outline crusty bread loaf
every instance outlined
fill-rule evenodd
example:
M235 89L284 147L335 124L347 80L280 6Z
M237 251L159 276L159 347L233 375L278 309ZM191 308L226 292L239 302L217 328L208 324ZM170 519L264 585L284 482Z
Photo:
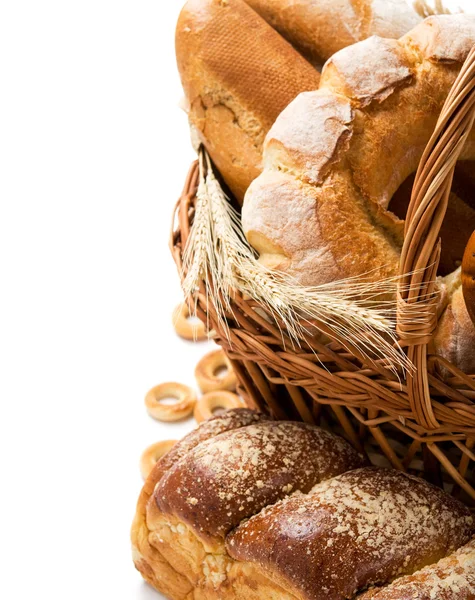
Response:
M423 481L397 471L372 467L349 472L315 486L309 494L296 494L268 508L241 525L227 538L226 546L231 557L256 564L272 579L280 583L284 589L291 589L297 598L309 600L339 600L352 597L370 584L383 584L402 574L410 573L449 554L470 538L472 518L455 500Z
M320 0L313 2L306 0L246 0L246 2L314 64L321 65L337 51L373 35L392 38L398 38L406 33L420 22L421 18L406 0L361 0L357 2L350 0Z
M251 185L246 195L242 213L244 230L249 241L259 253L263 264L289 273L304 285L315 285L368 273L375 280L396 275L403 238L404 221L391 212L391 199L405 179L415 171L424 149L435 127L439 114L462 63L475 43L475 17L464 15L430 17L398 41L374 37L338 52L324 66L319 90L301 94L279 116L266 138L263 157L264 171ZM471 217L460 219L457 233L463 247L471 233L474 204L462 213ZM475 160L475 132L471 133L461 159ZM475 327L462 324L457 328L470 344L475 345Z
M147 493L140 498L132 532L135 564L146 580L173 600L339 600L353 597L370 585L386 584L395 576L410 573L445 556L469 541L474 529L470 511L445 493L421 480L396 471L363 466L366 460L338 437L313 426L298 423L265 421L249 412L232 412L202 425L195 434L173 448L173 455L164 457L146 483Z
M194 434L180 442L159 462L147 481L140 496L132 530L132 540L135 565L147 581L171 598L186 598L193 588L209 575L211 580L222 577L222 570L226 565L224 537L232 527L270 503L298 489L309 489L320 480L365 464L365 459L339 438L318 428L299 423L267 422L252 411L236 409L200 425Z
M359 600L475 600L475 539L448 557L440 560L437 564L429 566L412 575L400 578L391 585L379 590L375 589L362 595Z
M236 429L267 420L265 416L246 409L230 410L204 422L197 428L179 442L165 455L159 460L144 484L137 503L137 507L131 531L134 561L137 568L148 582L171 598L184 598L192 587L188 579L174 571L166 559L149 542L149 529L147 525L147 508L154 490L164 474L177 462L200 443L227 431Z
M260 172L262 146L265 135L280 112L302 91L317 89L320 74L285 40L242 0L188 0L180 15L176 30L176 55L182 83L189 106L189 118L220 172L238 201L242 201L245 191L250 183Z

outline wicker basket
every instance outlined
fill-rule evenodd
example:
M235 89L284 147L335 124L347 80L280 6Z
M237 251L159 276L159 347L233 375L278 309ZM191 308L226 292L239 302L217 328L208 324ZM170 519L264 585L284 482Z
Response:
M368 363L356 351L350 352L335 340L325 345L313 337L306 336L300 348L292 349L292 344L284 344L280 326L270 314L264 319L261 311L255 311L256 304L236 292L231 300L232 312L227 315L228 335L223 331L214 306L205 296L203 284L197 300L197 315L216 331L216 340L230 357L241 387L241 391L249 406L271 413L277 419L291 418L321 424L342 434L357 448L366 450L374 462L421 474L430 481L475 504L475 375L465 374L442 358L428 353L428 344L437 326L436 304L433 289L440 251L439 230L445 214L456 161L475 119L475 47L466 62L446 102L436 129L420 163L406 220L405 238L400 265L400 274L416 272L402 281L420 285L400 288L398 295L398 324L402 323L404 312L416 304L423 317L414 329L398 326L398 338L417 369L401 385L396 376L381 363ZM183 254L192 223L199 171L198 163L193 163L177 206L171 240L172 253L181 275Z

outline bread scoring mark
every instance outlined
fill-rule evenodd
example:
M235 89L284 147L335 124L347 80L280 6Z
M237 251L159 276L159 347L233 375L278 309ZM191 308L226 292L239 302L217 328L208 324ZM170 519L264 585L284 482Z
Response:
M355 42L366 38L369 36L372 19L372 9L371 2L367 0L350 0L350 3L354 11L355 18L357 19L358 25L358 32L355 38Z
M295 177L313 185L322 185L331 167L340 160L341 156L348 148L352 133L353 110L347 98L333 94L326 89L312 92L303 92L282 112L269 132L264 143L264 164L267 169L289 172Z
M322 83L326 88L345 95L352 100L357 102L359 107L364 107L375 101L382 102L403 85L409 84L414 76L403 50L396 40L385 39L377 36L372 36L364 41L344 49L334 55L326 64L322 73ZM380 67L384 64L384 69Z
M455 15L442 15L425 19L422 23L401 39L402 43L421 53L425 59L435 63L463 63L466 59L475 42L475 16L463 14Z

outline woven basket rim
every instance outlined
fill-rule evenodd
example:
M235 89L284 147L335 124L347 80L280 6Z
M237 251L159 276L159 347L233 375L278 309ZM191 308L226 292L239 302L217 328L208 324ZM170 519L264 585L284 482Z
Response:
M315 420L301 391L319 405L330 405L347 435L357 448L360 441L344 415L344 407L359 422L370 428L374 437L384 424L389 423L412 440L414 446L425 444L458 485L475 499L475 490L449 461L442 448L445 442L454 443L468 460L475 460L472 449L475 444L475 374L467 374L441 357L428 353L428 343L438 321L433 309L433 284L440 254L439 229L444 216L456 161L462 149L460 141L467 129L471 129L475 115L475 47L466 61L441 113L438 124L419 165L405 227L405 239L401 257L401 274L413 272L419 291L409 293L402 288L398 298L398 307L403 313L407 304L419 303L427 319L415 334L399 329L401 341L417 371L409 374L403 386L384 365L367 364L361 357L352 355L334 340L326 344L310 337L301 349L283 348L280 329L269 316L263 317L264 307L259 311L237 291L232 300L233 313L228 315L229 333L223 331L215 308L209 300L203 283L197 295L197 315L216 332L216 340L227 353L250 403L260 410L269 410L277 418L286 418L286 414L269 390L274 386L285 386L301 418L310 422ZM198 162L194 161L188 174L182 194L174 209L170 247L179 272L183 278L183 251L189 237L194 211L194 203L200 175ZM382 436L378 441L386 455L397 468L404 468ZM434 190L430 185L434 172L446 172ZM450 145L451 153L443 152ZM442 369L448 374L443 378Z

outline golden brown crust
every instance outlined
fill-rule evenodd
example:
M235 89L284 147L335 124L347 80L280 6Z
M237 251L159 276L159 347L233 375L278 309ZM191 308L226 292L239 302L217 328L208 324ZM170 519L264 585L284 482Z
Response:
M473 531L472 516L460 503L424 481L395 471L375 468L361 468L335 477L331 475L362 464L362 458L342 440L315 427L299 423L261 421L252 410L232 410L205 423L176 446L160 461L146 484L139 500L132 534L134 561L146 580L173 600L342 600L372 584L386 583L396 575L410 573L446 555L468 541ZM224 499L231 514L237 506L236 518L220 513L219 507ZM190 493L196 501L184 503L195 508L196 512L185 510L182 499ZM299 488L307 492L298 491L272 505L275 500ZM309 490L311 480L328 479ZM237 521L238 527L225 535Z
M468 51L475 42L475 17L454 15L430 18L398 41L373 37L341 51L331 58L323 70L319 90L302 94L287 107L275 122L266 139L263 157L265 171L253 182L246 195L242 215L245 234L266 265L288 273L304 285L315 285L368 273L375 280L396 274L403 240L404 222L390 211L390 201L400 186L416 169L425 147L433 132L441 109ZM475 156L475 130L465 146L461 160L473 160ZM473 209L455 200L455 213L472 216ZM465 352L463 364L473 371L475 363L472 352ZM458 233L464 235L469 225L464 218ZM460 311L459 330L463 330L465 321ZM450 252L445 265L458 259ZM471 332L467 339L475 342Z
M264 573L305 600L339 600L352 597L369 585L385 583L400 575L410 573L445 556L469 540L473 532L473 520L467 508L437 488L421 480L397 471L372 467L349 472L317 485L307 494L295 494L266 509L242 524L227 537L226 546L231 558L242 561L250 561L260 566Z
M475 600L475 539L450 556L441 560L437 564L429 566L414 574L398 579L392 584L380 590L373 590L361 595L359 600Z
M189 0L181 12L176 31L176 55L183 86L190 106L189 117L220 172L238 200L242 200L245 190L260 171L262 146L265 135L279 113L302 91L314 89L318 86L319 74L304 58L254 11L241 0Z
M236 409L228 411L209 420L186 436L179 442L164 456L157 463L145 482L140 494L131 531L131 537L134 562L136 567L150 584L171 598L183 599L192 589L189 579L175 571L159 549L150 543L150 532L147 522L147 508L156 485L167 471L193 448L202 442L225 431L265 420L265 416L248 409Z
M187 526L210 545L223 539L226 534L244 519L257 513L261 509L296 490L308 491L316 483L345 471L365 464L365 459L340 438L320 429L303 423L282 422L259 423L224 433L198 445L170 469L157 485L153 496L161 513L165 515L171 515Z
M475 365L475 327L470 318L463 295L461 283L460 268L455 275L451 278L453 287L448 295L446 308L439 320L439 325L433 341L435 352L440 356L467 373L472 373Z
M442 15L427 18L423 23L405 36L402 41L409 44L420 52L423 58L435 63L463 63L471 49L473 45L473 31L475 24L475 15L457 14L459 15Z
M405 0L319 0L313 3L306 0L246 0L246 2L314 64L322 64L332 55L343 48L373 35L392 38L398 38L418 24L422 20Z

